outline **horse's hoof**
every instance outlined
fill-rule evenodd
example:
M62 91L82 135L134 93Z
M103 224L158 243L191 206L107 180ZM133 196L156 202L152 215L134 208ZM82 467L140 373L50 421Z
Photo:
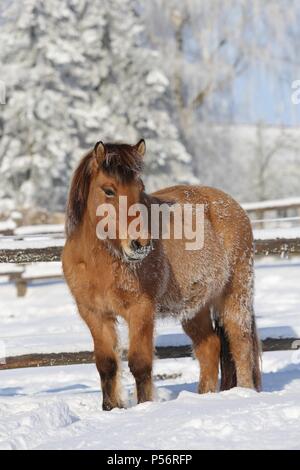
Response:
M103 411L110 411L115 407L109 402L105 402L107 401L103 402L102 407Z
M124 404L122 403L121 402L114 405L112 403L108 402L103 402L102 407L103 411L110 411L115 408L124 409L126 408Z

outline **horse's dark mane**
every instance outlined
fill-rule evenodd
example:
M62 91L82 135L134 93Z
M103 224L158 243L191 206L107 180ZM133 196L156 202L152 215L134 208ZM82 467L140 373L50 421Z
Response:
M86 207L92 175L95 171L96 165L92 163L96 163L94 151L90 151L83 157L75 171L72 180L67 204L66 219L66 234L68 238L81 223ZM107 174L117 179L124 184L129 183L138 177L142 170L143 166L143 160L135 147L127 144L119 144L107 143L105 146L106 153L102 163L98 168Z
M92 174L92 164L93 152L88 152L81 160L74 173L69 192L66 213L66 221L65 226L66 236L69 237L79 225L81 223L86 206Z

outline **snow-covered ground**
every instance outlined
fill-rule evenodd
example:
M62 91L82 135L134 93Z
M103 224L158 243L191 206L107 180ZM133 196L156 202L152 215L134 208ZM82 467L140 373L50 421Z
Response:
M252 448L300 448L300 354L296 351L263 353L263 392L259 394L249 390L235 389L228 392L200 396L195 393L199 371L197 362L191 358L166 360L156 360L154 374L176 375L168 380L155 379L156 401L136 406L133 379L124 362L122 380L127 410L115 410L109 413L101 411L101 394L95 365L91 365L0 371L0 448L78 448L133 449ZM74 351L91 349L90 335L76 313L76 309L64 283L60 282L37 282L29 288L26 297L17 299L15 289L2 276L0 286L0 338L2 347L8 355L36 352ZM300 295L299 284L300 264L298 259L274 261L270 258L256 265L256 310L260 337L300 337ZM185 344L187 340L178 324L169 320L157 323L156 344ZM120 330L122 343L126 343L126 328L122 324ZM59 265L53 264L52 270L59 269Z
M237 448L252 449L300 449L300 359L290 352L264 353L264 392L258 394L252 390L237 389L217 394L199 395L195 393L198 374L198 363L191 358L155 361L155 373L175 373L181 375L176 379L156 381L156 402L136 405L133 380L124 363L122 380L127 410L101 411L99 385L95 367L90 365L2 371L0 386L0 449L233 449Z

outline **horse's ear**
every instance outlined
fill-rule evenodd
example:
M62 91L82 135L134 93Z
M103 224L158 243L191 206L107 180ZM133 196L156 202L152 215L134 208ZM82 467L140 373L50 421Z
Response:
M146 144L144 139L141 139L135 146L136 149L139 155L142 157L145 155L146 149Z
M104 144L102 141L98 141L100 142L97 142L94 148L94 154L97 162L99 166L102 165L104 159L106 154L106 149Z

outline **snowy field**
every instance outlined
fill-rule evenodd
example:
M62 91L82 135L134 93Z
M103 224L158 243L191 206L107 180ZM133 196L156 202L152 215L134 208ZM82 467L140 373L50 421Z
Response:
M198 370L196 361L190 358L155 361L155 373L175 373L181 375L177 379L156 381L156 402L135 405L133 380L124 363L122 381L128 410L101 411L99 385L94 365L89 365L6 371L1 371L0 396L0 449L228 449L233 448L300 449L300 358L293 357L291 352L264 353L264 392L259 394L251 390L237 389L217 394L199 395L195 393Z
M217 449L240 448L279 448L300 449L300 354L296 351L263 353L263 393L257 394L250 390L236 389L218 394L211 394L200 396L195 393L198 376L198 364L193 358L156 360L154 369L156 402L136 405L133 380L124 362L123 366L122 381L127 410L101 411L101 394L95 366L91 365L0 371L0 449L88 448L109 449L189 449L210 448ZM30 286L26 297L17 299L14 285L9 284L4 278L0 278L0 312L0 337L8 355L36 352L78 351L92 349L89 332L76 314L76 309L63 282L36 283ZM300 294L299 285L300 265L299 260L287 261L275 261L271 259L262 261L256 268L256 309L260 337L300 337ZM185 344L187 340L179 325L169 320L157 323L156 344ZM120 333L122 343L126 343L126 329L121 324ZM167 374L174 377L167 380L160 380L160 374ZM56 272L61 268L53 263L49 268Z

